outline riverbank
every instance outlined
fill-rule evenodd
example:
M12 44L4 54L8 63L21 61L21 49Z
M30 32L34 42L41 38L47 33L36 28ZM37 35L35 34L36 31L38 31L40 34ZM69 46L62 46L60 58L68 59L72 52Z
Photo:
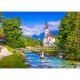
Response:
M58 52L56 50L46 51L48 50L44 51L44 53L46 56L53 57L58 57ZM40 51L32 51L38 54L40 54Z
M5 46L9 51L10 52L14 54L7 56L6 56L0 59L0 68L29 68L31 66L27 64L26 65L24 57L24 53L16 52L16 50L6 45Z
M65 60L55 57L50 57L45 55L44 58L45 59L41 59L39 54L34 52L28 52L24 53L26 54L25 58L27 59L27 63L31 65L31 68L77 68L75 69L80 68L80 63L78 62L71 61L67 60Z
M52 50L54 51L45 51L45 56L47 56L52 58L56 57L54 58L60 58L59 55L59 53L55 50L56 51ZM80 68L80 61L69 60L62 58L61 57L62 60L70 62L69 63L69 64L74 66L74 68ZM62 68L67 66L67 63L63 63L66 64L61 67ZM33 53L39 54L39 51L37 51Z

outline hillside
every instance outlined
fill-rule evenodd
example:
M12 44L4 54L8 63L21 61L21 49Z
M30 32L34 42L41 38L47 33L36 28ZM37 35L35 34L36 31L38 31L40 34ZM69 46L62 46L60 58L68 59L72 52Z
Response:
M28 46L40 46L40 41L34 39L28 36L23 36L24 42L25 40L25 45Z

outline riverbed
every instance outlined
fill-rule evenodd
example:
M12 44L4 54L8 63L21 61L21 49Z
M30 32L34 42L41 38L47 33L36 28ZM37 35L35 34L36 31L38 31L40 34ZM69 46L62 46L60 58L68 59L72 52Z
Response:
M53 57L45 56L44 59L40 59L40 54L39 54L32 52L28 52L24 53L26 54L25 58L27 62L25 63L31 65L31 68L76 68L76 65L72 63L70 62L72 61L67 60L59 59L61 58Z

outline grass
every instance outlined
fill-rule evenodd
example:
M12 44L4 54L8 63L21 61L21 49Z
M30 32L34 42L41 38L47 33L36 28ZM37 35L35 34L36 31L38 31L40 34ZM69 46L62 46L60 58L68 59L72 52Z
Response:
M0 62L0 68L27 68L31 66L25 64L25 62L21 59L22 57L15 53L9 56L7 56L1 59Z
M15 52L15 49L12 48L7 45L3 46L5 47L9 50L7 51L14 52Z
M44 52L48 54L48 56L57 57L58 56L58 52L54 50L50 51L46 51Z
M0 60L0 68L29 68L31 66L27 64L25 64L25 61L23 57L24 57L22 52L18 52L16 53L15 49L14 49L7 45L4 45L8 50L9 51L13 53L12 55L4 57Z

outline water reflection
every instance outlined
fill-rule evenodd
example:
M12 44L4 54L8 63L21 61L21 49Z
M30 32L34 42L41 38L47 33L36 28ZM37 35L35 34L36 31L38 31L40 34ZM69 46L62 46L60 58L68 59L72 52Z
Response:
M41 63L44 63L44 59L41 59Z

